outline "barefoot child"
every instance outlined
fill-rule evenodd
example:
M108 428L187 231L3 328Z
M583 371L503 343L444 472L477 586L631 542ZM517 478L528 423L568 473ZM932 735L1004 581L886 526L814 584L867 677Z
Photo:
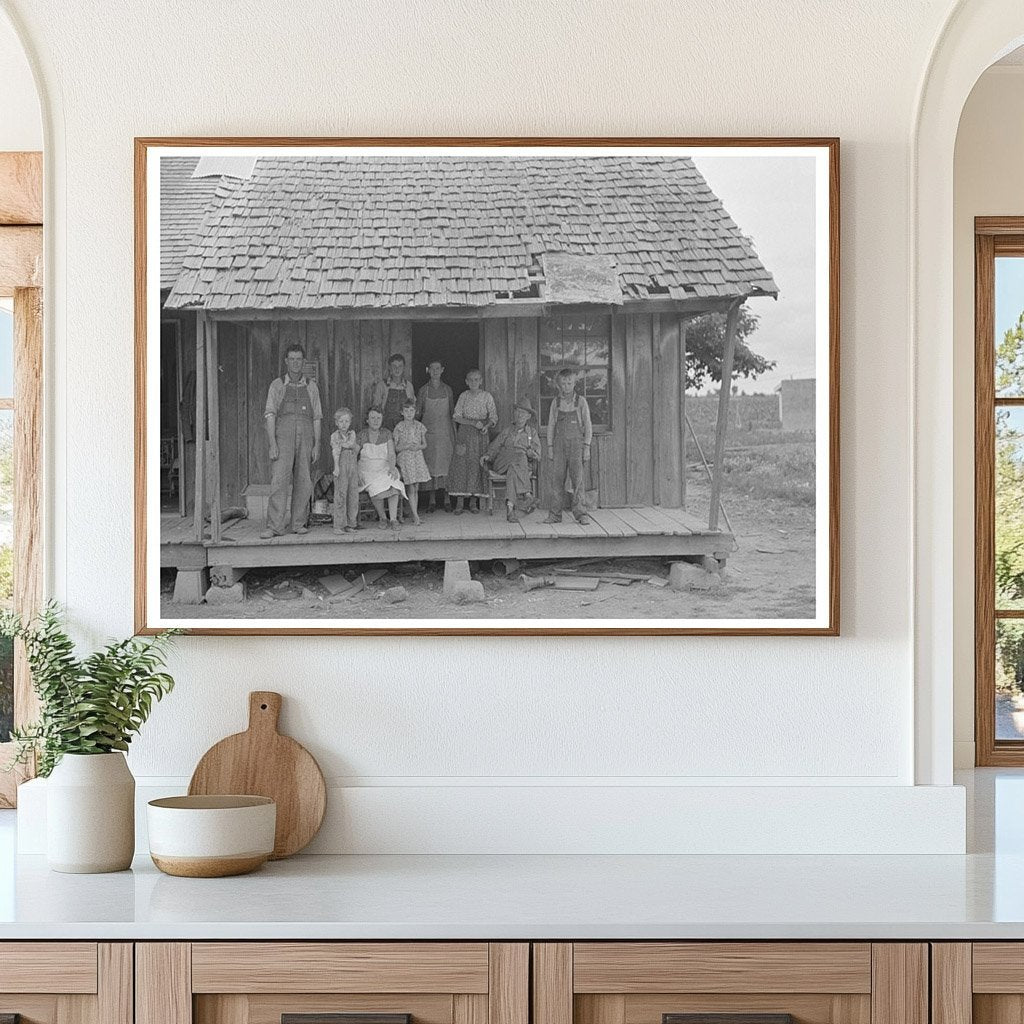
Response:
M358 528L359 483L357 463L358 444L355 431L351 429L352 413L348 408L342 407L335 412L334 420L337 428L331 435L330 441L334 464L334 499L333 526L334 532L355 532Z
M587 400L575 391L576 372L569 368L563 368L556 376L557 395L550 407L547 428L547 455L553 462L554 499L551 510L544 523L561 523L565 497L565 478L569 476L572 492L571 510L579 525L587 525L592 521L582 507L584 463L589 462L592 437L592 424Z
M391 529L397 531L399 527L397 515L399 498L405 496L405 490L396 467L396 455L392 433L382 426L384 414L380 408L372 407L367 415L367 428L357 435L359 446L358 469L361 486L370 496L378 515L380 529L388 529L388 518L385 514L385 499L390 517Z
M416 419L416 400L406 399L402 406L402 419L395 427L393 433L397 465L405 485L414 525L420 525L421 521L418 514L418 496L419 484L431 481L431 474L425 461L424 452L427 447L427 429L422 422Z

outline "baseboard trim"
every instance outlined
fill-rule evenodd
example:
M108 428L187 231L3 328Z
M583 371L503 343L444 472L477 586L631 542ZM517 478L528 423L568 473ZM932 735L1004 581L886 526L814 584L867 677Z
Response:
M966 807L964 787L896 786L532 786L360 786L330 786L325 824L307 852L313 854L570 854L706 854L963 854L966 850ZM32 780L19 790L18 854L45 853L45 780ZM160 779L158 786L139 778L137 789L137 850L148 850L144 808L148 800L185 791L187 780Z

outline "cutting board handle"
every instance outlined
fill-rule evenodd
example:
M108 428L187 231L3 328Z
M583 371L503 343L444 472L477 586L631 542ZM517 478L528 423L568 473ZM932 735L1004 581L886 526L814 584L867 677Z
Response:
M270 691L251 691L249 697L249 724L248 728L250 732L277 732L279 717L282 705L282 694Z

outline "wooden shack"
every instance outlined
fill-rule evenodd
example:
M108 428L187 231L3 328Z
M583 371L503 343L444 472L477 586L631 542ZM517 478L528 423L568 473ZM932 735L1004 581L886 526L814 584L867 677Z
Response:
M727 314L722 368L729 383L738 309L747 298L776 295L774 280L690 159L676 156L263 156L242 165L163 157L161 220L163 304L162 401L166 431L182 439L179 501L167 514L192 523L195 544L219 544L220 509L244 504L246 489L271 479L263 413L268 384L281 372L287 346L301 343L324 400L326 443L332 409L345 404L362 420L391 353L403 354L416 387L425 381L427 362L440 358L456 395L464 388L465 371L479 366L497 403L501 427L510 422L514 402L525 395L540 412L542 434L558 368L572 366L591 407L595 434L587 489L595 509L686 510L685 373L687 324L710 311ZM716 535L729 388L723 389L711 514L702 531ZM540 502L548 506L555 483L541 459ZM197 424L208 425L193 462L186 451ZM314 473L330 468L326 449ZM722 550L721 538L711 538L705 549Z

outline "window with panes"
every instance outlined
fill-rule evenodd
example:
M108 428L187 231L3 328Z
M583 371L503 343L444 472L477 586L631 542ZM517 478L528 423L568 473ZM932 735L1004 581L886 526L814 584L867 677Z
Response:
M612 412L610 404L611 338L611 317L606 314L563 314L546 317L541 321L539 336L540 405L539 414L541 425L546 427L551 404L558 392L555 376L562 368L572 369L576 375L575 392L586 398L595 430L611 430Z

